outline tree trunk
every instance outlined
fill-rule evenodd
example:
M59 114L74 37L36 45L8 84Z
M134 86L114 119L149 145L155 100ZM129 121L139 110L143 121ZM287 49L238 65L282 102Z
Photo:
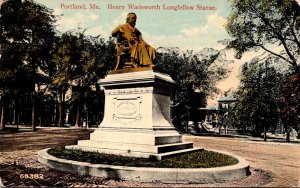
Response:
M76 112L76 118L75 127L78 128L80 127L79 122L79 105Z
M286 135L286 142L290 142L290 128L285 129L287 130Z
M58 127L62 127L63 125L63 116L64 118L63 110L64 96L62 92L59 97L58 104L59 102L58 107Z
M57 126L60 127L62 126L62 102L60 101L58 105L58 122Z
M42 125L42 114L40 110L39 117L39 127L43 126Z
M35 92L33 92L32 95L32 115L31 113L32 117L31 115L32 121L32 131L36 131L35 120Z
M266 128L264 125L264 141L267 141Z
M4 111L5 110L4 105L2 105L1 110L0 124L0 130L3 130L5 127Z
M297 75L299 80L300 80L300 66L296 64L295 67L295 71Z
M89 114L87 109L86 116L86 125L88 129L89 127Z

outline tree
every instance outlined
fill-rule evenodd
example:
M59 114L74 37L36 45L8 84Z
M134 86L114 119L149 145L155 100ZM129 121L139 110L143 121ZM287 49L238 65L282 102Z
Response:
M237 101L235 109L235 117L239 127L246 129L248 127L252 127L252 130L255 135L259 135L264 131L264 138L266 141L266 133L272 126L276 127L279 117L278 113L280 92L282 76L275 68L270 65L271 57L263 62L259 62L258 59L254 59L248 63L243 66L242 74L241 83L236 94Z
M88 101L93 100L90 96L94 96L97 98L101 95L100 88L98 84L99 79L104 77L113 67L113 63L116 57L113 55L115 50L115 46L112 40L106 42L99 36L94 37L92 36L85 36L84 31L81 33L77 33L78 39L80 44L79 49L81 49L82 55L80 62L77 66L73 76L77 84L72 86L73 96L72 100L77 108L76 118L77 117L83 116L87 126L88 126L89 122L89 116L90 112L89 109L92 108L95 103L92 104ZM95 90L91 89L91 86L94 86ZM80 124L79 123L77 118L76 125ZM80 107L83 109L81 112L79 111ZM95 91L98 92L98 95L94 93Z
M296 74L291 74L286 76L285 80L281 89L280 104L280 116L284 125L287 134L286 137L286 141L289 142L290 140L290 132L292 128L299 129L300 125L299 126L300 114L300 107L299 103L300 93L300 84L299 78Z
M20 13L24 18L23 26L25 31L26 36L25 48L24 61L28 62L27 66L24 68L28 70L28 77L31 84L30 88L32 95L32 130L36 129L35 128L35 109L37 96L36 92L36 88L43 84L45 75L43 73L47 73L48 67L51 57L54 42L55 38L55 33L54 24L56 20L55 16L52 15L52 11L46 7L29 0L23 2L23 7Z
M89 108L93 106L89 101L92 100L91 96L99 97L94 92L91 86L94 86L95 90L100 94L98 82L100 78L104 78L104 77L113 67L113 63L110 63L115 61L115 56L113 55L115 50L115 46L112 40L106 42L99 36L94 37L84 35L84 31L76 33L77 38L78 42L78 49L81 53L81 57L77 63L72 76L76 84L72 85L72 99L73 105L77 106L76 119L76 125L79 126L79 118L83 116L86 122L87 126L89 122ZM84 110L80 111L80 108Z
M228 32L233 38L227 47L236 49L236 56L240 59L245 52L261 49L274 57L277 57L277 64L289 64L292 68L292 73L300 79L300 69L299 65L300 55L300 5L294 0L232 0L232 11L227 23L226 28ZM288 91L286 96L284 93L281 102L281 106L285 106L283 109L294 108L292 104L300 102L300 96L296 95L293 98L294 102L290 102L287 100L290 93ZM300 88L293 84L290 85L296 88L290 88L289 91L293 91L295 93L299 93ZM292 113L288 116L284 115L283 119L287 119L285 117L289 117L288 119L296 119L297 113ZM289 110L281 110L281 115L286 114ZM296 117L290 117L292 114ZM291 108L287 105L292 105Z
M158 54L158 63L155 68L156 71L158 71L169 74L176 82L178 86L174 95L173 100L173 124L184 131L184 125L181 123L191 118L190 115L192 105L191 104L195 102L191 100L192 96L196 89L197 90L201 91L205 97L202 100L202 107L205 107L206 103L206 96L213 95L218 92L216 85L216 83L227 76L228 70L224 64L225 60L221 58L225 55L219 51L211 49L205 49L200 52L195 54L191 54L185 53L181 55L177 53L173 52L169 53L162 53Z
M76 45L76 39L70 32L66 32L56 39L54 51L52 61L53 65L53 69L50 74L51 84L51 89L55 94L57 98L58 106L58 120L57 125L62 127L63 121L63 108L65 99L65 95L69 88L72 80L71 75L71 70L74 63L79 57L79 53L73 49Z
M8 43L6 44L2 43L0 51L1 56L0 61L0 92L1 112L0 129L4 129L5 127L5 110L8 105L10 105L11 102L19 91L18 85L19 77L20 67L22 63L19 56L15 56L14 54L18 54L19 49L15 47L19 45L17 45L13 43Z
M14 62L21 62L20 69L18 76L23 77L19 81L26 81L26 87L23 87L24 91L22 92L30 92L32 100L32 129L35 130L35 120L36 86L40 85L43 81L41 78L45 77L46 68L50 58L55 33L54 26L55 18L52 14L51 10L42 5L38 4L31 0L27 0L23 1L19 0L6 0L1 6L1 48L12 48L7 44L15 44L13 45L19 49L10 52L14 52L11 56L15 58ZM19 83L22 89L21 82L20 83Z
M87 101L91 86L97 86L94 88L99 88L98 83L98 79L104 77L108 71L112 69L113 64L110 62L114 62L115 56L113 56L115 48L113 42L110 40L106 42L100 36L94 37L85 35L84 31L69 31L62 34L56 45L53 61L55 65L55 70L52 79L52 85L58 97L59 109L59 117L58 126L62 125L63 110L65 102L65 97L67 90L72 91L72 96L69 102L68 102L71 107L76 108L76 121L75 125L79 127L79 120L82 113L82 108L85 109L85 116L88 117L87 105Z
M0 129L5 129L5 106L7 106L8 100L9 95L14 91L16 83L16 74L21 63L21 59L19 54L18 42L15 40L11 40L6 36L16 35L18 33L15 28L6 23L8 22L8 18L3 15L11 15L11 17L15 17L17 11L13 9L9 9L14 6L19 7L20 5L17 1L15 5L11 2L7 2L2 4L0 12L1 17L0 18L0 57L0 88L1 112L0 125Z
M232 11L227 23L226 28L228 32L234 39L229 43L228 47L235 49L237 53L236 55L239 59L245 52L257 49L261 49L277 57L291 65L296 73L300 77L299 59L300 55L300 5L294 0L231 0L232 6ZM280 52L273 50L276 48L280 48Z

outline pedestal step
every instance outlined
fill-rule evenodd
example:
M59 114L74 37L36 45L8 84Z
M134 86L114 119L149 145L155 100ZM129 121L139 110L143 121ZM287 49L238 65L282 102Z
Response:
M77 150L92 152L102 153L107 154L119 155L127 157L134 157L145 158L149 158L149 155L152 153L135 152L128 150L129 151L124 150L120 150L108 149L102 148L90 147L74 145L68 145L70 146L65 146L66 149Z
M68 145L70 146L65 146L66 149L79 150L92 152L96 152L101 153L118 155L130 157L150 158L158 160L161 160L175 156L176 156L188 153L201 151L205 150L202 148L193 148L185 149L174 151L157 154L145 152L139 152L133 151L127 150L129 151L123 150L118 150L108 149L104 148L90 147L75 145Z
M182 142L182 138L181 135L177 135L173 136L156 136L155 139L155 145L169 144L176 143L180 143Z
M158 154L152 154L151 153L150 158L154 159L153 158L157 160L161 160L172 157L188 153L196 152L205 150L203 149L205 148L190 148L188 149L181 150L169 152Z
M152 132L128 132L122 129L113 131L104 129L100 129L91 134L90 140L94 141L105 142L119 143L130 144L153 145L159 145L168 144L181 143L182 141L182 136L178 133L174 131L170 131L158 132L160 131Z
M167 152L181 150L186 149L193 148L193 144L192 142L182 143L169 144L159 145L150 145L136 144L132 144L117 142L103 142L95 140L79 140L78 142L78 146L83 147L88 147L101 149L122 150L130 153L131 152L153 153L156 154L161 153L165 153Z
M168 152L181 150L193 148L193 143L191 142L187 142L183 143L169 144L168 144L157 146L157 153L164 153Z

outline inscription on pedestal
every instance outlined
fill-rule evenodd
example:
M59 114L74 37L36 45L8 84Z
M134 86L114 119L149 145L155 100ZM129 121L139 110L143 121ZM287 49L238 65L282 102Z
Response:
M126 100L122 102L117 106L117 114L119 114L123 116L133 116L131 115L136 114L137 110L137 108L136 104L135 104L131 101Z
M140 106L142 102L142 98L141 97L131 98L120 98L116 97L115 99L114 97L114 109L113 120L125 125L136 122L142 118L140 110Z
M135 94L152 93L153 91L153 87L145 87L143 88L135 88L119 89L109 89L105 90L105 94L112 95L118 95L131 94Z

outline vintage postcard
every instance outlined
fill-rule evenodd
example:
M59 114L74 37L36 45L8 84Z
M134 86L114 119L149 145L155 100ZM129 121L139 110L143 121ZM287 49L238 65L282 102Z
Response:
M300 0L64 0L0 0L0 187L179 187L300 187L300 9Z

